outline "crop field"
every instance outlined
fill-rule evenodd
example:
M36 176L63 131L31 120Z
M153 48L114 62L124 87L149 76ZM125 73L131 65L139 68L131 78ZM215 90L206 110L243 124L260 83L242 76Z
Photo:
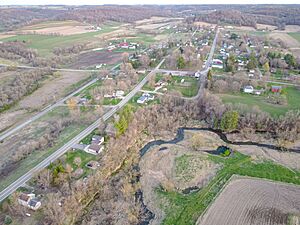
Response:
M285 114L288 110L300 109L300 100L299 102L300 95L300 91L293 87L289 87L285 89L287 94L287 105L276 105L268 103L265 101L265 97L261 96L256 96L242 93L238 94L221 94L219 95L224 103L229 103L238 104L236 103L244 104L250 107L258 106L261 110L269 113L273 116L277 116Z
M279 39L283 42L290 48L300 47L300 42L296 41L298 40L294 38L297 37L297 34L293 33L294 34L289 33L289 34L281 32L272 32L268 35L271 37L275 39Z
M23 34L10 37L2 39L0 39L2 41L22 41L26 43L29 48L37 49L39 53L44 56L50 55L55 47L64 47L69 46L75 44L89 43L90 42L100 40L95 36L105 33L110 32L117 29L117 28L109 26L103 26L101 31L83 33L81 34L76 34L64 36L49 35L29 34Z
M289 35L295 39L300 43L300 32L295 32L297 33L288 33Z
M81 23L76 21L69 20L67 21L49 21L33 25L23 27L17 31L40 34L52 34L54 33L62 35L68 35L79 34L89 32L93 32L96 30L92 30L90 26Z
M209 184L201 189L200 191L186 195L173 191L167 191L159 190L157 194L167 202L163 208L167 214L162 224L168 224L173 225L178 224L195 224L198 218L210 204L222 189L231 176L235 174L245 176L269 179L270 180L285 182L289 183L300 184L299 175L300 177L300 172L292 171L284 167L269 161L257 162L253 162L251 158L235 151L234 157L228 158L222 158L218 156L210 156L210 159L216 163L221 163L223 167ZM212 225L208 223L204 225Z
M201 220L196 225L222 225L226 224L235 225L261 225L259 224L268 225L285 225L289 224L289 221L297 219L296 216L300 214L300 186L290 185L281 183L277 183L259 179L239 178L234 178L225 188L208 210Z
M70 68L79 69L83 68L97 65L102 64L110 64L110 65L118 63L120 60L121 62L122 54L121 52L110 52L103 50L105 51L96 51L80 54L75 61L70 66Z

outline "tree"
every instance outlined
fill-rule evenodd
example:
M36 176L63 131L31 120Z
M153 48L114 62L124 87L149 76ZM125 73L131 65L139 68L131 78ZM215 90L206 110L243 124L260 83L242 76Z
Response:
M247 67L249 70L254 69L257 67L257 60L255 55L256 54L252 52L250 55L248 65L247 63Z
M148 68L151 60L150 59L147 55L143 55L140 57L140 61L141 65L145 68Z
M207 74L207 79L211 81L212 79L212 71L210 69Z
M179 69L183 69L184 68L186 64L184 59L181 55L177 60L177 68Z
M239 117L239 113L236 111L226 111L228 112L224 113L221 119L221 123L220 125L222 130L227 131L231 131L236 129L238 125Z
M267 62L263 65L263 69L265 73L269 72L270 70L269 63Z
M128 63L129 61L129 54L126 52L125 51L122 55L122 59L123 63Z
M237 64L235 56L233 54L229 54L231 55L226 59L225 63L226 67L226 71L229 72L235 72L237 68Z
M290 68L296 67L297 64L296 61L295 57L291 54L286 54L284 57L285 62L288 64Z

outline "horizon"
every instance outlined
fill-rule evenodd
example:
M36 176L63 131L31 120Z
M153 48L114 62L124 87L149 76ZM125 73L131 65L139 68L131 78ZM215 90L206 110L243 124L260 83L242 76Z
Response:
M104 1L104 3L100 4L95 0L90 0L86 1L80 0L53 0L55 1L45 0L5 0L0 2L0 6L103 6L107 5L126 6L134 5L141 6L145 6L158 5L156 6L165 5L163 6L170 5L187 5L185 6L192 5L300 5L297 0L288 0L284 3L280 0L270 1L272 0L263 0L265 1L256 0L252 1L248 0L242 0L242 2L236 0L232 0L227 3L221 3L217 0L212 1L210 0L205 0L200 3L195 0L189 0L188 2L180 3L174 3L170 0L162 0L158 4L156 0L147 0L142 4L137 0L113 0L113 3L108 1Z

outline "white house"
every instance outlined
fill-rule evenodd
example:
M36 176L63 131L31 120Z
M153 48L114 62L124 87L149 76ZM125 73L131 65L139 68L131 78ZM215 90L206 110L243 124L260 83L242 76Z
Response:
M154 100L154 96L148 93L144 93L137 101L138 104L143 104L149 101Z
M125 93L125 92L121 90L117 90L119 91L116 91L115 96L117 98L123 98L123 97Z
M254 91L254 90L253 86L248 85L250 86L245 86L243 90L245 94L246 93L251 93L251 95Z
M142 104L146 103L147 99L147 97L143 96L141 96L137 101L138 104Z
M199 78L201 75L201 74L198 70L194 75L195 78Z
M18 203L23 206L27 207L33 210L36 210L40 208L41 204L41 202L37 199L35 198L35 194L32 193L30 194L21 193L18 198Z
M90 146L89 144L85 150L88 154L89 153L96 155L98 154L104 150L104 146L102 145L95 144L91 144Z
M85 152L96 155L103 151L104 149L104 144L103 146L104 141L104 137L98 135L94 135L92 138L91 144L86 146L84 149Z

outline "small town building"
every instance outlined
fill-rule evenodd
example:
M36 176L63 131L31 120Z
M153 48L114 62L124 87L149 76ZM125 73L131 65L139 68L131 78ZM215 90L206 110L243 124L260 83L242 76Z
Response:
M254 91L254 90L253 86L247 85L249 86L245 86L243 90L244 93L251 93L251 95Z
M116 91L115 96L117 98L123 98L123 97L125 94L125 92L121 90L117 90L119 91Z
M280 86L272 86L271 89L272 92L275 93L280 93L282 91L282 87Z
M104 143L104 137L99 135L94 135L92 138L92 142L90 143L100 145Z
M32 193L30 194L21 193L18 198L18 203L23 206L27 207L33 210L36 210L40 208L41 206L41 202L34 196L36 195Z
M103 151L104 150L104 146L102 145L95 144L91 144L90 146L89 144L85 150L86 152L96 155Z
M137 101L138 104L143 104L147 102L147 97L143 96L141 96Z

